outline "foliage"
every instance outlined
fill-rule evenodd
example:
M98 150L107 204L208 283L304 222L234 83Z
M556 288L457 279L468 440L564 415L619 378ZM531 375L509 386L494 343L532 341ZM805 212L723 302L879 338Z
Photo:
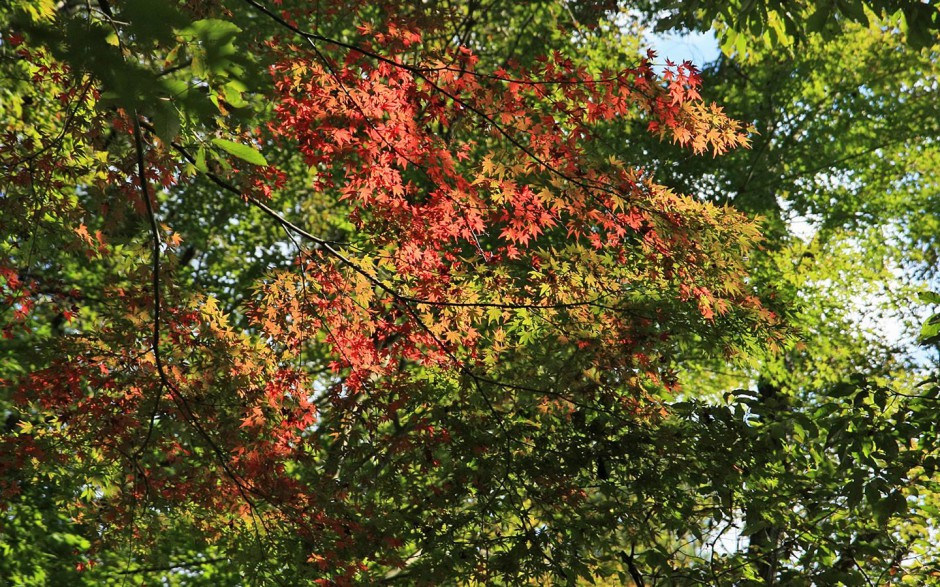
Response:
M921 582L937 571L931 539L938 446L931 417L938 391L888 347L855 328L845 301L891 279L892 269L858 262L874 255L921 269L934 258L932 190L932 48L918 53L891 27L803 30L805 51L783 58L754 50L704 71L642 56L615 3L331 3L194 0L176 3L98 1L57 4L49 1L0 7L3 139L0 143L0 294L3 298L0 408L5 419L0 456L0 577L14 584L537 584L605 580L620 584L809 584ZM788 234L787 213L820 217L820 230L809 244ZM834 35L852 47L852 67L843 75ZM910 169L914 151L925 163L912 178L891 169Z
M708 30L714 26L721 32L726 51L736 50L742 57L751 48L767 45L778 47L811 40L814 35L830 41L839 36L845 25L857 24L895 27L907 36L907 43L918 49L933 45L940 26L940 12L935 4L929 2L884 0L844 0L820 2L793 1L747 0L727 2L702 1L686 2L674 0L650 0L647 9L651 14L663 14L657 26L664 30L680 26L696 30Z
M755 569L768 583L932 584L937 555L929 536L936 485L931 463L934 427L920 417L937 409L929 389L936 358L932 352L909 350L921 318L917 294L936 280L936 108L931 96L936 77L936 45L920 51L911 49L900 30L874 25L867 27L845 25L833 36L813 35L803 40L798 52L763 50L723 57L703 70L704 87L735 115L752 121L759 131L752 149L714 162L688 158L676 165L676 152L645 141L634 146L658 159L660 175L682 190L762 216L768 245L752 259L751 278L770 290L798 332L793 345L774 357L752 352L753 370L740 373L721 363L690 365L685 379L713 388L713 399L732 387L749 388L741 397L751 413L772 412L774 424L763 429L785 447L783 455L766 461L759 492L744 491L738 498L745 521L759 511L767 524L738 543L738 551L764 552ZM714 540L725 551L723 542L740 535L731 527ZM827 560L815 546L822 543L834 554ZM886 520L877 528L864 528L874 520ZM839 519L834 528L818 522ZM711 550L707 542L702 548L706 561ZM821 516L806 523L810 510ZM829 462L845 467L826 471ZM881 437L874 445L862 438Z

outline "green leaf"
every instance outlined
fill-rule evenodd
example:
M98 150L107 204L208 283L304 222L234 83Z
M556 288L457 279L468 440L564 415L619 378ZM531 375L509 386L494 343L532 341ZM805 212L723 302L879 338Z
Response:
M267 162L261 153L253 147L227 140L217 138L212 140L213 144L222 149L231 155L252 164L260 166L266 166Z
M153 2L149 0L127 0L121 5L120 18L129 23L129 28L137 39L143 42L150 42L154 41L168 43L172 41L174 35L173 28L185 25L186 19L174 6L174 2Z
M248 104L242 96L243 85L236 81L232 81L224 86L224 91L225 99L232 108L245 108Z
M840 12L841 12L856 22L860 23L864 23L868 20L863 7L862 3L852 0L838 0L836 4Z
M862 502L864 486L863 483L863 479L859 477L854 479L845 486L845 493L848 505L852 507L856 506Z
M669 556L658 549L651 549L642 553L640 556L644 560L646 564L655 569L660 570L669 570Z
M217 19L202 19L191 23L182 33L185 35L193 35L197 37L201 40L211 45L222 46L229 44L242 29L236 25L228 21Z
M742 536L749 536L753 535L762 530L770 526L770 523L762 519L760 519L754 522L746 524L742 530L741 533Z
M234 59L238 54L238 49L233 42L241 30L237 25L227 21L215 19L205 19L191 23L189 27L180 32L182 36L198 40L203 52L203 58L199 59L198 53L193 55L194 63L194 71L196 59L200 60L200 70L215 75L225 75L235 68Z
M940 304L940 294L932 291L925 291L918 294L920 301L930 304Z
M828 394L830 397L837 398L850 396L858 392L858 388L855 384L845 381L840 381L832 387Z
M907 508L906 498L897 491L895 491L873 505L873 511L875 522L880 525L884 525L892 515L899 514L903 514Z
M940 337L940 314L935 314L928 319L922 326L920 334L920 342L923 344L931 344L938 341L938 337Z
M179 113L172 103L168 101L157 101L156 108L154 114L154 126L157 135L164 144L168 144L174 140L180 131L181 126Z
M197 150L196 157L195 166L198 171L202 173L208 173L208 168L206 162L206 151L204 148L200 148Z

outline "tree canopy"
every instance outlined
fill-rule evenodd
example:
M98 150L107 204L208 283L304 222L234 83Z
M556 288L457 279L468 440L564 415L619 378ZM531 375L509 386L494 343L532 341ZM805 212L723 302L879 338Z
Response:
M15 585L187 585L521 584L700 585L931 584L940 572L935 536L940 446L934 416L940 396L934 353L940 320L925 317L935 304L938 212L938 10L925 3L810 3L422 2L46 0L0 6L0 300L0 579ZM645 29L676 27L718 31L725 53L701 69L645 50Z

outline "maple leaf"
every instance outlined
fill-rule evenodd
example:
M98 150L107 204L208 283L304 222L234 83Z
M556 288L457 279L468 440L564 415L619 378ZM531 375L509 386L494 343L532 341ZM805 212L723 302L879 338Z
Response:
M130 7L114 31L120 52L65 67L44 53L23 56L48 121L31 130L19 123L0 149L4 169L29 169L2 183L13 234L34 234L37 216L50 239L32 260L13 244L2 251L0 293L15 320L49 330L43 316L61 314L69 324L53 367L29 372L13 403L30 417L34 439L0 458L0 479L24 462L53 471L74 470L82 501L106 523L86 526L104 534L124 523L152 541L163 535L197 535L192 552L241 553L240 539L260 532L313 564L289 567L304 582L344 585L382 581L391 566L418 568L442 552L430 542L418 554L413 528L446 527L469 560L431 563L506 582L490 572L510 536L529 526L557 534L557 519L589 519L597 483L585 476L566 443L606 450L610 437L584 437L608 424L569 425L578 404L640 431L639 423L669 416L658 393L671 386L672 335L724 340L708 322L727 314L730 335L763 330L768 319L756 297L745 304L740 252L758 230L742 216L718 213L653 183L604 146L614 126L646 117L651 131L694 150L719 153L747 141L719 108L701 105L695 68L670 64L662 77L646 61L600 74L575 59L577 44L522 65L511 61L490 70L487 47L464 48L436 8L356 2L271 12L260 3L250 2L190 23L171 6L165 35L140 25ZM19 279L26 267L60 267L66 290L108 284L81 314L48 277L39 293ZM167 141L149 122L168 113L178 117L179 136ZM167 262L167 249L187 242L198 255L192 263ZM545 573L523 554L520 571L538 582ZM93 264L68 258L74 250L113 256ZM99 72L98 61L148 72L126 81L124 68ZM244 83L243 74L270 63L270 78ZM562 455L548 468L532 446ZM510 482L496 481L508 456L514 465ZM96 476L107 476L112 489L97 491ZM20 137L33 137L42 147L22 147ZM91 55L114 45L89 43ZM609 522L592 535L615 534ZM207 92L189 92L194 78ZM4 336L21 336L4 323Z

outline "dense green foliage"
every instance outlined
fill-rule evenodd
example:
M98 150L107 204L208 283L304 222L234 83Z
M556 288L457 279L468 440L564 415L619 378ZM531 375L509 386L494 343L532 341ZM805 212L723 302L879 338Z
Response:
M18 585L304 585L308 584L917 585L940 583L937 544L940 380L935 367L940 319L925 316L936 303L940 194L939 11L928 3L618 2L365 3L102 0L58 3L46 0L0 6L0 416L0 583ZM652 26L718 31L725 53L701 72L643 57L642 32Z

